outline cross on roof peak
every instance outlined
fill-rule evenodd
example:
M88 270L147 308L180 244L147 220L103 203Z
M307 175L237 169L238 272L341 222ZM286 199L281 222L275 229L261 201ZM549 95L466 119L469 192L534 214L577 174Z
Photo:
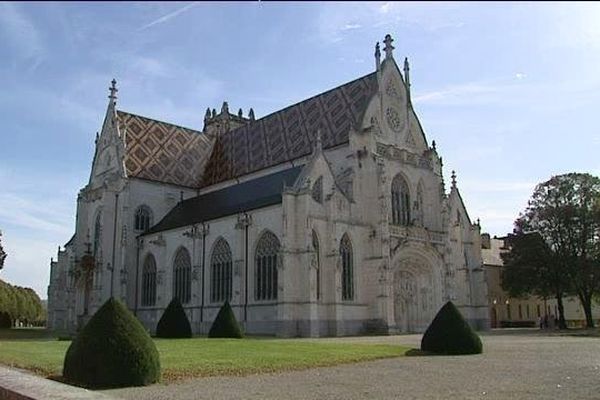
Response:
M117 99L116 92L117 94L118 90L116 86L117 81L113 78L111 82L111 86L109 89L110 93L108 97L110 99L114 101Z

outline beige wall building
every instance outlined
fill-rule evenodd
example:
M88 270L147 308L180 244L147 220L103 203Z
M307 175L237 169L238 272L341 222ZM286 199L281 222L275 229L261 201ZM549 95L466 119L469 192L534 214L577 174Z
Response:
M522 298L511 298L502 288L503 261L500 254L509 250L505 237L499 238L490 238L490 234L484 233L481 237L483 263L488 287L488 297L490 324L491 328L529 326L539 326L539 318L548 315L549 320L558 315L558 308L555 298L543 299L534 296ZM573 327L585 326L585 316L579 300L576 296L570 296L563 299L565 314L568 326ZM597 324L600 317L600 306L594 304L592 312Z

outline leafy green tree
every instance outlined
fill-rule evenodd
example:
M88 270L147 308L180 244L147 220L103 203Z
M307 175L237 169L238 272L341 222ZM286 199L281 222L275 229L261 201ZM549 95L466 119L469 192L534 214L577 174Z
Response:
M571 288L570 280L566 269L558 262L552 251L543 239L537 232L531 233L525 233L517 228L514 233L509 235L508 239L510 251L501 255L504 262L504 268L502 278L502 288L508 292L511 297L522 297L528 295L535 295L543 298L556 297L558 309L559 328L566 329L566 323L564 315L563 297Z
M1 270L4 266L4 263L7 256L8 254L4 251L1 241L2 233L0 230L0 268Z
M589 174L573 173L555 176L547 181L537 185L525 211L519 217L515 223L515 231L516 235L534 232L539 235L548 248L551 256L549 270L554 272L552 279L566 280L559 297L558 288L554 287L559 303L559 314L563 318L562 323L564 328L564 312L562 305L562 296L566 291L575 293L579 298L585 313L587 327L594 327L591 311L592 298L600 289L600 179Z

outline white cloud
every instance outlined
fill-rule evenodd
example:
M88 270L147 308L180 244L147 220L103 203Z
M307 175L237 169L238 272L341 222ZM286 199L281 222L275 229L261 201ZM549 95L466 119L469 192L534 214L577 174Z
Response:
M523 79L527 77L527 75L523 73L516 73L515 75L515 79L516 78L520 80Z

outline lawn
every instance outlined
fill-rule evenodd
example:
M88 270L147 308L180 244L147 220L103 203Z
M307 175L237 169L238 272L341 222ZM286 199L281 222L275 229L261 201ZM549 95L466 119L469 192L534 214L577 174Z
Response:
M401 356L407 351L408 347L380 344L354 343L334 343L330 341L283 339L219 339L194 338L190 339L154 339L159 351L162 369L162 381L166 383L188 378L223 375L241 375L302 369ZM65 353L70 342L47 338L43 339L16 339L17 335L7 335L0 332L0 363L29 370L44 376L60 376Z

